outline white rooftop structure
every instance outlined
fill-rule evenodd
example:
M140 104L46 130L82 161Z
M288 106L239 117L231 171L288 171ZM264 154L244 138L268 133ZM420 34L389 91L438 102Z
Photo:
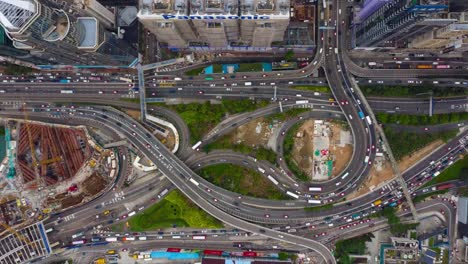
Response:
M5 27L7 31L19 31L26 25L30 22L34 15L38 13L39 6L37 2L33 0L0 0L0 23Z

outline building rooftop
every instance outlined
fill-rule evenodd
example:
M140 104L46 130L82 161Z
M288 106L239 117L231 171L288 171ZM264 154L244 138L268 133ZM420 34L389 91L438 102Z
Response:
M77 23L79 23L84 29L83 39L79 42L78 48L85 49L92 49L96 47L98 42L97 32L98 30L98 24L96 19L95 18L87 17L81 17L77 19Z
M267 15L272 16L276 18L289 18L290 6L290 0L241 0L241 15Z
M190 15L199 15L220 14L226 14L237 15L238 5L237 0L190 0Z
M162 14L162 13L167 14L175 14L184 15L188 14L188 0L140 0L140 6L139 11L141 15Z

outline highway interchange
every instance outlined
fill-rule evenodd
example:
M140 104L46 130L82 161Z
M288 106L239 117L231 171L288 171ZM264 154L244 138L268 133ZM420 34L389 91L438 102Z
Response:
M141 186L133 186L125 190L125 200L137 199L142 190L148 190L148 198L173 185L180 190L202 209L231 226L248 232L314 250L328 263L336 263L328 247L323 245L341 236L361 230L368 231L365 225L343 231L338 227L346 223L345 219L358 212L363 219L377 209L370 204L379 198L386 203L402 199L404 186L395 181L384 184L371 192L354 200L342 201L341 197L355 190L368 175L371 165L363 162L365 156L369 156L371 163L375 157L376 148L381 148L381 142L375 128L375 123L360 119L358 112L362 111L367 115L374 111L427 114L429 108L427 99L411 99L407 100L383 98L369 99L370 109L364 106L365 98L359 96L350 74L361 77L384 78L410 78L426 76L462 76L468 72L464 69L436 70L375 70L360 68L346 54L344 34L339 34L334 38L331 31L324 31L325 39L332 36L332 43L326 41L317 46L318 52L312 63L304 70L288 71L267 78L276 82L306 78L319 67L323 67L335 101L333 106L329 101L330 95L317 95L312 92L290 90L287 85L262 85L264 78L262 73L235 74L235 80L229 79L213 82L217 85L209 87L203 77L195 77L191 80L177 82L176 88L148 88L145 94L170 100L174 98L196 98L200 99L243 98L253 97L257 99L277 100L267 107L248 114L241 114L225 121L213 130L202 140L204 145L254 118L278 112L280 101L283 108L294 107L296 100L308 100L313 106L312 111L303 114L302 118L327 116L339 119L345 118L350 125L354 139L353 157L344 172L350 172L350 177L340 176L320 185L312 184L324 188L318 198L324 203L334 203L334 207L320 211L306 211L301 208L308 206L306 193L309 186L300 183L290 176L286 165L279 160L280 169L264 161L258 161L242 154L223 151L194 156L190 146L188 129L181 119L168 110L156 107L148 110L176 122L176 127L182 131L181 150L175 155L156 139L146 128L118 110L109 107L93 106L62 107L67 113L54 117L47 111L29 113L31 119L50 122L83 123L106 128L122 135L134 148L151 160L167 178L155 177ZM211 184L192 171L201 167L226 161L255 169L260 165L266 168L282 182L280 189L300 192L301 196L299 200L277 201L241 196ZM0 88L5 91L0 96L4 101L27 101L29 112L34 108L44 108L40 102L80 101L100 103L119 99L124 95L135 97L128 84L111 83L103 84L87 84L31 83L26 90L22 83L1 83ZM429 179L432 171L440 171L447 167L446 161L455 162L466 150L468 132L464 131L428 157L401 174L411 192L415 192L417 187ZM110 190L102 196L85 205L49 218L46 222L62 229L63 233L53 235L63 242L76 230L98 224L107 224L108 220L97 221L91 218L102 210L100 206L117 192ZM434 113L466 111L467 103L466 97L434 100ZM449 218L448 225L453 235L454 211L448 202L435 200L426 204L417 205L418 214L429 211L436 212L443 210ZM309 228L312 224L318 233L329 232L314 240L283 232L286 225L299 228ZM23 118L22 114L2 104L1 116ZM81 221L58 223L59 219L74 213ZM231 84L244 82L247 78L259 85L244 87ZM332 20L342 21L337 12L338 4L334 3L335 11L330 16ZM63 95L58 91L65 88L74 89L74 95ZM299 117L283 125L285 131L301 119ZM282 142L280 136L277 145L281 158ZM83 114L71 117L67 114L75 111ZM383 222L375 222L376 228L382 228ZM135 106L130 103L118 102L122 106ZM343 25L336 30L341 33L346 31ZM271 87L277 86L276 99ZM328 228L331 222L336 228ZM190 179L195 179L198 184L194 184ZM116 186L121 189L121 181ZM340 52L334 53L336 47Z

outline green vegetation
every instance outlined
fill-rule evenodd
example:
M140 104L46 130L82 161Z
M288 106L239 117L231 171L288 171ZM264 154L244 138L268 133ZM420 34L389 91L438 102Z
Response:
M185 75L190 76L197 76L203 73L205 67L199 67L201 68L197 68L189 70L185 72Z
M449 264L449 252L448 250L444 250L442 260L442 264Z
M468 174L464 171L468 171L468 155L463 158L464 159L459 160L443 171L436 177L435 177L422 186L425 187L440 183L458 179L464 181L468 181Z
M458 189L458 191L459 195L464 197L468 197L468 186L464 187L462 187Z
M416 240L417 238L417 232L415 231L411 231L410 234L410 239L412 239Z
M330 203L328 204L323 205L319 206L307 207L304 208L305 211L317 211L328 210L333 208L334 204Z
M230 149L242 153L255 157L260 160L264 160L268 161L273 164L276 164L277 154L273 151L262 146L258 146L254 148L241 143L237 144L238 143L232 143L231 139L232 135L226 135L208 144L203 147L203 151L209 152L215 149Z
M252 111L268 105L270 101L262 100L257 101L249 100L227 100L223 99L220 104L211 104L211 102L170 105L165 105L165 106L178 112L189 128L191 135L191 142L193 144L200 140L205 133L206 133L222 120L225 114L233 114Z
M6 63L4 73L7 75L19 75L28 74L32 72L34 70L31 68L14 64Z
M140 99L138 98L119 98L119 100L133 103L140 103ZM88 104L87 102L86 104Z
M279 252L278 255L279 260L287 260L289 259L293 261L294 264L296 259L297 259L297 255L292 253L283 252Z
M199 174L205 179L214 184L223 188L243 195L261 198L280 200L290 199L264 177L256 171L237 165L229 164L216 164L200 169Z
M440 139L446 141L456 136L457 130L448 131L437 133L427 133L423 134L408 132L397 132L389 127L385 127L384 131L394 155L395 159L399 160L405 156L410 154L420 149L434 141Z
M439 261L440 258L441 248L437 247L431 247L433 248L429 248L434 251L436 256L436 261Z
M111 226L111 228L112 232L124 232L125 228L125 224L123 223L118 223Z
M462 121L468 120L468 112L459 112L461 113L436 114L431 117L424 115L415 115L399 114L377 113L376 116L380 123L389 124L412 125L417 126L432 125L450 123L454 123Z
M275 120L280 121L284 121L291 118L295 117L301 114L302 113L310 111L310 109L304 108L293 108L283 112L273 114L266 117L265 118L267 121L272 122Z
M396 97L415 97L419 95L427 97L430 95L421 95L432 91L433 96L440 97L453 96L468 95L468 89L461 87L435 87L430 85L420 86L402 86L380 85L361 85L360 87L362 92L367 96L373 96Z
M352 262L350 258L349 254L354 254L361 255L365 253L366 246L365 245L366 242L370 242L374 236L370 233L357 237L345 240L339 240L336 244L336 248L334 252L335 257L338 261L338 263L345 264L351 264Z
M419 195L416 196L412 199L414 203L418 203L423 201L427 198L431 196L447 193L449 191L447 190L439 190L441 191L437 191L423 194Z
M0 127L0 136L4 136L5 134L5 127L1 126Z
M284 60L288 61L292 61L295 55L294 51L292 49L288 49L284 56Z
M263 64L261 63L240 63L237 72L261 72L263 69ZM199 68L192 69L190 70L185 72L185 75L190 76L197 76L201 74L204 74L204 69L207 67L201 67ZM213 64L213 73L222 73L222 64Z
M305 85L292 85L294 86L290 86L290 88L297 90L311 91L325 93L331 93L330 88L327 86L323 86Z
M428 242L428 246L432 248L434 246L435 242L435 241L434 237L430 237Z
M237 71L238 72L259 72L263 71L263 63L241 63L240 65L239 63L239 67Z
M295 176L300 180L305 182L308 181L308 176L300 169L298 165L294 160L292 156L292 153L294 145L294 136L297 132L300 127L303 123L304 122L299 122L289 129L286 134L284 140L284 145L283 152L285 161L288 167Z
M379 215L384 217L387 218L388 223L390 226L390 231L393 235L406 234L408 230L415 229L419 224L420 223L412 224L401 224L400 219L396 216L394 207L385 207L383 210L378 213Z
M139 232L140 231L155 230L159 228L171 228L175 226L180 227L203 228L219 228L223 227L222 223L199 208L188 199L178 190L173 190L164 199L132 217L128 221L131 231Z

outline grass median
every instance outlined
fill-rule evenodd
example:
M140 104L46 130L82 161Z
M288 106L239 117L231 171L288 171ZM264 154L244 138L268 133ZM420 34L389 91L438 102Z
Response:
M273 185L273 184L257 171L237 165L229 164L216 164L202 168L198 173L205 179L214 184L227 190L248 196L277 200L287 200L290 198Z
M464 95L468 95L468 89L461 87L438 87L430 85L413 86L391 85L366 85L364 84L360 86L361 91L367 96L395 97L414 97L425 98L421 96L423 93L426 99L429 96L426 94L432 92L435 97L457 96Z
M459 180L468 181L468 155L463 158L463 159L459 160L443 171L437 176L432 179L422 186L421 188L430 186L436 184L458 179Z
M136 232L154 230L162 228L182 227L201 228L222 228L223 224L218 220L209 215L193 203L178 190L173 190L165 198L129 219L129 229Z
M318 92L325 93L331 93L330 88L327 86L323 86L305 85L293 85L289 87L292 89L299 90Z
M440 124L453 123L462 122L468 120L468 112L459 112L461 113L436 114L431 117L424 115L416 115L400 114L378 113L376 115L377 120L382 123L387 124L414 125L413 126L435 125Z
M447 131L438 133L426 133L424 134L408 132L397 132L389 127L385 127L384 131L394 155L396 160L401 160L405 156L410 154L424 147L434 141L440 139L447 141L452 138L456 136L458 130Z

